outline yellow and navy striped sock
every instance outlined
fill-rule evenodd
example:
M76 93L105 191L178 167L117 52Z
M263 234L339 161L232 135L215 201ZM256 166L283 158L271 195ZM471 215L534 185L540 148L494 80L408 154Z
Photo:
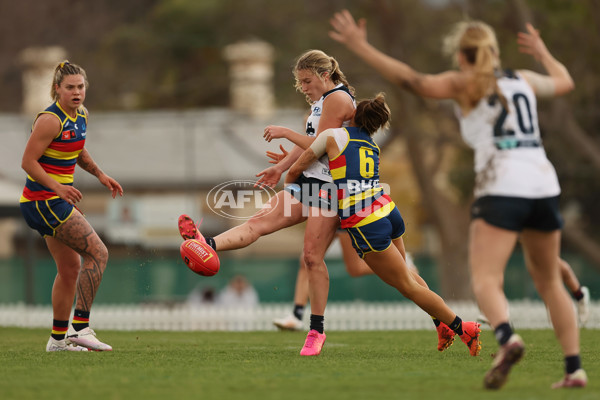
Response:
M89 311L85 311L79 310L76 309L74 312L74 316L72 322L73 327L75 331L80 331L88 327L89 327L89 317L90 313Z
M454 320L449 326L456 334L461 335L463 334L462 324L462 320L460 317L456 316Z
M53 324L51 334L52 338L56 340L64 340L68 329L68 325L69 321L68 320L64 321L53 319Z

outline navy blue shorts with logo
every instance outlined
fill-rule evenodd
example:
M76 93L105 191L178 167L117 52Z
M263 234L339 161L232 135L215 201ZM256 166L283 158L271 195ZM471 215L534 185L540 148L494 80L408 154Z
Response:
M559 209L559 196L544 198L532 199L504 196L484 196L476 199L471 208L471 215L472 219L481 218L490 224L500 228L519 232L525 229L531 229L543 231L551 231L561 229L563 225L563 221Z
M48 200L32 201L20 203L20 208L27 224L33 229L38 231L42 237L50 236L54 237L56 228L68 219L73 214L74 206L59 198Z
M337 188L335 184L331 182L326 182L316 178L311 177L307 177L301 174L299 178L293 183L286 186L284 190L291 194L295 198L300 201L303 205L310 207L315 207L328 211L337 210Z
M362 258L368 253L373 252L380 252L389 248L393 240L400 238L405 232L405 224L399 211L396 206L387 216L378 220L360 227L345 228L352 239L352 243L359 256Z

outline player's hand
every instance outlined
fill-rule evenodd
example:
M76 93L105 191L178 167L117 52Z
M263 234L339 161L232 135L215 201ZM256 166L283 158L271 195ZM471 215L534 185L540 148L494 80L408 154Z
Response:
M79 190L72 186L68 185L60 185L60 187L55 190L56 194L62 199L72 205L82 200L82 194Z
M334 40L350 47L355 43L367 40L366 19L358 19L358 24L348 10L343 10L334 14L330 21L330 23L335 30L329 32L329 36Z
M256 177L259 177L258 181L254 185L254 187L261 187L265 186L270 187L275 187L278 183L281 177L282 173L274 166L267 168L256 175Z
M103 174L98 178L100 182L110 190L111 190L112 194L112 198L115 198L118 193L121 196L123 196L123 190L121 186L116 180L105 174Z
M272 139L286 138L286 134L288 130L288 128L283 127L279 126L269 125L264 130L264 134L263 136L267 142L271 142Z
M283 153L277 153L269 151L266 152L267 157L271 158L272 159L268 162L273 164L277 164L282 160L289 154L281 144L279 147L282 152Z
M538 62L545 56L549 54L549 52L545 44L541 38L538 30L536 30L530 23L526 23L526 28L527 32L519 32L518 35L517 42L519 46L519 51L523 53L532 55Z

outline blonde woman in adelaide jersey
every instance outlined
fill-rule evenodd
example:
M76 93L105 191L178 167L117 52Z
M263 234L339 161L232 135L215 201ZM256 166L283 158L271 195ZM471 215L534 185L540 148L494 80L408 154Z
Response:
M108 254L107 248L84 216L74 204L82 200L82 194L73 184L76 165L98 178L99 182L110 190L113 198L124 193L117 181L104 173L94 161L85 146L87 134L88 114L83 105L88 84L86 73L80 66L65 61L56 66L51 87L52 104L36 116L22 159L22 168L27 174L26 183L20 201L20 207L27 224L44 238L57 267L57 274L52 287L53 327L45 351L80 351L84 350L109 351L113 348L97 339L95 333L89 326L90 311L107 264ZM69 329L70 310L76 297L74 316Z

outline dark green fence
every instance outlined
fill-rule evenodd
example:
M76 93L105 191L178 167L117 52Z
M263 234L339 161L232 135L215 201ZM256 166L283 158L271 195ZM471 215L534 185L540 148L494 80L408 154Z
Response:
M298 265L297 259L241 259L222 258L221 271L214 277L201 277L188 270L177 255L158 255L145 257L125 258L111 257L96 299L96 304L110 304L164 302L182 302L194 288L202 289L212 287L217 291L224 287L232 276L239 274L245 275L258 291L261 302L292 302L294 286ZM401 295L372 275L358 278L348 277L341 259L328 259L327 263L330 275L330 301L399 301L404 299ZM0 260L0 303L27 302L27 287L26 268L22 259ZM53 260L44 254L34 262L30 287L34 304L48 305L51 301L51 289L56 270ZM511 260L506 272L505 287L509 299L537 298L532 282L524 267L521 255L515 254ZM600 275L579 257L566 257L582 282L592 290L592 297L600 292ZM434 262L431 258L416 257L415 261L423 277L434 291L439 292L439 282Z

